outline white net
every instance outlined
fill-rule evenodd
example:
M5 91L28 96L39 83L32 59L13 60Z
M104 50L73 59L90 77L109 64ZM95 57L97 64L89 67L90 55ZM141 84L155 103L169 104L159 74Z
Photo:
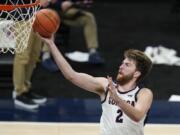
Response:
M35 14L39 9L39 0L4 0L0 0L1 1L0 4L0 53L7 53L8 51L12 53L20 53L24 51L26 49L29 37L32 27L35 18ZM5 2L3 3L2 1L3 1Z

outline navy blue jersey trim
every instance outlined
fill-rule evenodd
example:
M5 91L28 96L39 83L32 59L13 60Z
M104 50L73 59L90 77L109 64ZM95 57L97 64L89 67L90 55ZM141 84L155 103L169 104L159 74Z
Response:
M102 104L106 101L108 93L108 91L110 90L106 89L105 96L104 100L101 101L101 105Z
M118 89L117 88L118 93L123 94L125 94L134 90L139 86L136 86L136 87L128 91L124 92L122 92Z

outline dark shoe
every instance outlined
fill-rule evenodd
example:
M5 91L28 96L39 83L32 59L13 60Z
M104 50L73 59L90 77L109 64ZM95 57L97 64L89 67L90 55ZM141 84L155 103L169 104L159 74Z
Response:
M90 64L104 64L104 60L100 55L98 52L93 52L95 53L90 53L88 61Z
M26 97L29 97L27 98L32 99L33 102L37 104L44 104L47 100L48 99L44 97L34 93L30 91L25 93Z
M34 101L30 99L29 99L24 93L20 95L15 97L14 102L15 105L20 107L23 108L32 110L35 109L36 109L40 106L34 102Z
M34 93L30 91L26 93L25 92L26 98L27 96L30 100L31 98L33 102L37 104L44 104L47 100L48 99L44 97Z
M52 58L47 58L49 59L44 60L41 62L43 67L49 71L51 72L55 72L59 70L58 66L57 65Z

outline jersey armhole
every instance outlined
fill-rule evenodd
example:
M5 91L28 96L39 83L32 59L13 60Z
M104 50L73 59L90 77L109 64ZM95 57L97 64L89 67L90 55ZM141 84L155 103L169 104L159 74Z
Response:
M104 99L101 99L101 104L103 104L106 100L108 93L108 89L106 87Z
M137 102L137 97L138 93L143 89L142 87L140 88L139 89L135 94L135 102Z

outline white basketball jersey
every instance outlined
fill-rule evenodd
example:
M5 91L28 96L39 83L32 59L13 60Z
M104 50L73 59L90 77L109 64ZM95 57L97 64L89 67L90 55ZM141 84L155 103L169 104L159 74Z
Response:
M143 130L144 122L146 116L143 117L141 121L137 122L134 121L125 114L116 104L109 96L109 91L106 91L106 96L104 100L103 102L102 100L102 114L100 122L101 132L100 130L101 135L142 135L144 134ZM133 107L136 103L136 96L140 89L141 88L137 87L136 88L127 92L121 92L117 90L118 95L128 103L132 105Z

